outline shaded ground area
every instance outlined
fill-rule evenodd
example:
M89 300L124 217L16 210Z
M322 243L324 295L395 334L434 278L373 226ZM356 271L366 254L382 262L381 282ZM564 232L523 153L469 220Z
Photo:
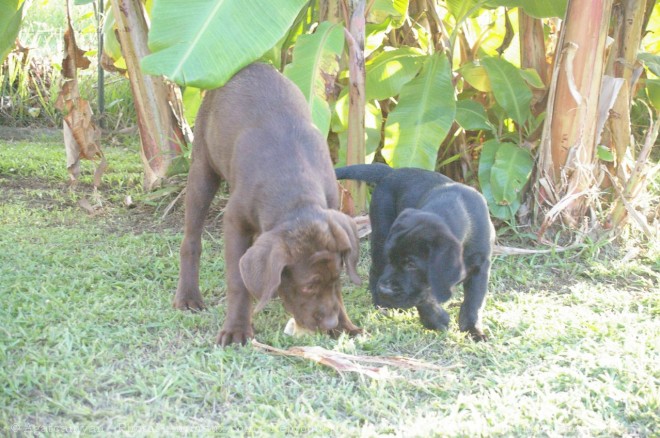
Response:
M64 162L49 163L53 167L59 167L61 177L52 178L52 169L44 170L44 177L26 176L17 169L15 174L11 168L4 172L0 168L0 203L18 202L30 208L36 208L47 211L60 211L72 209L79 209L81 215L90 215L104 220L99 221L111 232L130 232L138 234L145 232L171 231L177 232L182 230L184 219L184 197L181 193L185 186L185 179L180 179L172 188L151 194L144 194L137 185L141 179L141 166L138 153L134 146L129 146L130 160L135 164L137 172L119 183L109 175L115 167L117 173L127 173L122 164L116 163L117 153L113 148L124 148L126 144L135 144L137 140L136 136L112 134L103 137L102 148L113 157L109 159L110 166L96 195L90 179L83 176L78 184L73 188L63 176L66 171ZM29 128L0 126L0 143L15 144L28 141L37 144L62 143L62 129L46 128ZM221 233L222 212L227 200L226 188L222 187L211 208L206 225L208 232ZM44 163L38 163L34 166L38 169ZM61 155L65 154L63 145ZM127 199L130 195L130 205ZM89 166L89 162L82 163ZM21 165L17 162L17 168Z
M0 141L21 141L28 140L33 141L37 139L53 139L62 138L62 129L30 127L16 127L0 126Z
M180 193L184 185L166 195L139 197L128 207L124 196L117 196L113 189L103 186L99 192L100 204L95 199L92 185L88 183L79 184L76 188L72 188L66 183L29 178L0 175L0 204L7 203L21 204L29 209L52 212L78 210L81 219L85 217L94 218L97 225L109 233L120 234L164 233L173 234L183 233L185 193ZM654 266L654 271L646 271L621 273L611 272L596 278L597 274L585 268L584 264L569 262L581 258L582 251L600 253L607 258L626 260L638 258L642 249L637 246L606 245L602 248L586 247L581 251L573 251L552 256L538 255L544 268L537 272L524 272L526 266L532 256L500 256L509 259L519 260L523 271L511 276L504 276L498 280L502 287L516 289L521 292L546 284L551 286L555 293L568 293L577 278L582 278L619 288L647 291L651 284L659 288L657 274L660 269L660 261L647 259L650 266ZM224 186L213 202L205 224L205 235L218 239L222 239L222 216L228 197L228 190ZM498 244L510 247L534 248L534 242L521 240L520 236L505 236L498 237ZM93 212L82 206L81 200L85 200L95 208ZM363 237L362 241L367 241L369 237ZM498 264L496 256L494 266Z
M103 219L101 223L111 232L123 233L130 232L137 234L162 231L177 232L183 230L184 216L184 196L179 189L154 201L131 198L132 203L126 206L126 198L108 197L102 185L96 198L92 185L83 183L72 189L67 183L42 180L31 178L9 177L0 174L0 203L19 203L31 208L49 211L79 209L81 215L89 215ZM221 234L222 224L222 215L228 196L226 192L218 194L212 205L204 228L209 232ZM94 211L90 211L84 205L91 205Z

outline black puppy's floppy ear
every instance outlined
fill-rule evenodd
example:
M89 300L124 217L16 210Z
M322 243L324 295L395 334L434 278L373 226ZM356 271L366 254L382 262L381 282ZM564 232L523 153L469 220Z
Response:
M282 272L289 262L289 251L281 236L273 230L259 236L254 243L241 258L239 262L240 274L247 289L258 301L254 311L255 313L263 309L269 301L275 297L281 281Z
M462 244L451 234L445 234L444 230L440 232L442 235L435 246L431 248L429 254L427 278L431 287L432 294L441 302L445 302L451 298L452 292L452 287L461 281L465 276L465 269L463 261ZM443 223L443 228L447 228Z
M385 246L386 254L396 254L402 246L411 246L424 244L428 247L427 278L433 294L440 302L447 301L451 296L451 288L465 277L465 271L461 243L456 239L447 226L437 215L419 210L409 208L402 211L393 224Z
M411 243L429 243L434 241L437 235L435 223L439 222L439 218L432 214L417 209L409 208L405 208L397 217L391 227L384 247L385 253L389 255L398 253L406 247L410 247Z
M336 250L341 253L345 263L349 277L354 284L360 285L362 282L357 272L357 265L359 258L359 240L356 226L353 220L345 214L335 210L328 210L328 222L332 234L336 242L337 247Z

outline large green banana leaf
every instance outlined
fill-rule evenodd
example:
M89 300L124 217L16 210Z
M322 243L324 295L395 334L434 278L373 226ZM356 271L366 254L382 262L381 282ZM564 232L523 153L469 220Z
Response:
M391 17L391 25L395 28L401 27L408 17L407 13L409 2L408 0L375 0L370 4L368 21L372 23L380 23Z
M496 151L495 160L492 166L490 180L494 198L499 205L509 205L520 199L521 191L528 181L533 167L533 159L528 151L511 143L504 143L500 144Z
M478 102L471 100L460 100L457 102L456 115L456 121L465 131L474 130L487 130L496 133L496 130L489 120L486 112L483 106Z
M121 52L121 47L115 33L115 25L116 23L113 8L108 8L103 23L103 47L105 54L111 58L115 67L125 70L127 69L126 63Z
M643 62L646 68L652 72L656 76L660 77L660 55L650 53L642 52L637 54L637 58Z
M420 69L424 58L422 53L418 50L410 47L403 47L401 48L382 52L366 63L366 96L367 100L381 100L398 95L402 87L416 76Z
M651 104L656 110L656 111L660 111L660 79L650 79L650 78L646 80L646 89L647 95Z
M467 82L473 87L479 91L484 92L492 92L492 87L488 75L484 67L473 62L469 62L461 66L458 71Z
M14 47L16 39L18 35L23 15L23 11L25 3L21 0L0 0L0 62L1 64Z
M344 45L344 31L341 25L322 22L313 34L298 36L293 52L293 61L285 67L284 74L300 88L310 107L314 123L324 136L327 135L330 125L331 114L327 99L326 89L328 85L333 88L335 78L339 70L339 61ZM333 81L330 85L325 81Z
M374 52L380 49L383 45L384 40L392 29L390 17L381 23L367 23L365 27L365 40L364 57L367 58Z
M497 139L492 139L487 141L482 145L482 149L479 160L478 177L481 191L487 201L491 215L499 219L506 220L513 220L515 213L521 205L517 199L508 204L501 204L497 202L494 196L491 182L493 166L496 160L497 151L502 144Z
M529 15L536 18L541 18L558 17L563 19L565 16L568 3L568 0L555 0L551 1L545 0L521 0L520 5L525 11Z
M492 139L483 144L479 164L479 180L482 192L487 199L492 215L501 219L511 220L521 204L521 194L530 177L534 162L532 156L528 151L513 144Z
M152 14L152 27L149 33L149 46L152 54L142 59L142 69L149 74L164 75L180 85L190 85L201 88L210 89L222 86L238 70L256 60L278 42L287 32L307 0L256 0L252 1L238 0L160 0L154 3Z
M388 116L385 128L385 137L382 155L393 167L416 167L434 170L438 148L447 134L454 120L456 105L451 77L451 68L445 55L437 53L428 57L419 75L402 88L397 106Z
M459 20L465 17L469 12L477 11L479 7L494 8L502 6L511 9L518 7L524 9L527 14L537 18L557 17L562 18L565 16L568 0L467 0L446 0L447 8L452 15Z
M455 18L457 22L463 21L468 15L468 14L476 12L483 3L477 0L446 0L446 6L449 13Z
M537 18L542 18L555 17L564 18L567 6L568 0L486 0L484 6L489 7L496 7L503 6L511 9L517 7L524 9L527 14Z
M519 124L523 124L531 117L530 106L532 98L532 93L522 76L519 69L503 59L494 57L483 57L481 62L488 75L494 97L498 104L506 111L507 115Z
M347 131L348 127L349 97L347 90L345 89L335 103L332 114L332 131L337 134L340 146L338 156L337 165L341 166L346 164L346 155L348 140L348 135ZM373 155L380 144L382 124L382 112L377 102L367 101L365 111L365 161L370 163L373 159Z

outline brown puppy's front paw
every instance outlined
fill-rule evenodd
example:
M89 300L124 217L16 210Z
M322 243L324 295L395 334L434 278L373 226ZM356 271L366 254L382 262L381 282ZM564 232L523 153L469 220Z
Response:
M353 328L347 328L343 331L346 333L351 337L355 337L364 333L365 333L363 329L356 326L351 327Z
M200 311L206 309L203 299L201 295L198 291L194 293L181 293L180 294L178 290L172 303L173 307L180 310L185 310Z
M329 331L329 334L334 338L338 338L340 334L345 333L350 337L354 337L364 333L364 330L360 328L349 322L348 324L345 324Z
M216 343L222 346L223 348L227 346L232 344L236 344L245 345L249 339L253 338L254 336L252 328L247 329L241 328L225 329L223 328L219 333L216 339Z

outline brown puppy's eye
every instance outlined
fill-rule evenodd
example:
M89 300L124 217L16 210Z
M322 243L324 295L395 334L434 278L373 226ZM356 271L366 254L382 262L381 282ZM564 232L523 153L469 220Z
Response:
M320 279L315 278L305 284L302 289L302 292L306 294L312 294L316 293L320 286Z

